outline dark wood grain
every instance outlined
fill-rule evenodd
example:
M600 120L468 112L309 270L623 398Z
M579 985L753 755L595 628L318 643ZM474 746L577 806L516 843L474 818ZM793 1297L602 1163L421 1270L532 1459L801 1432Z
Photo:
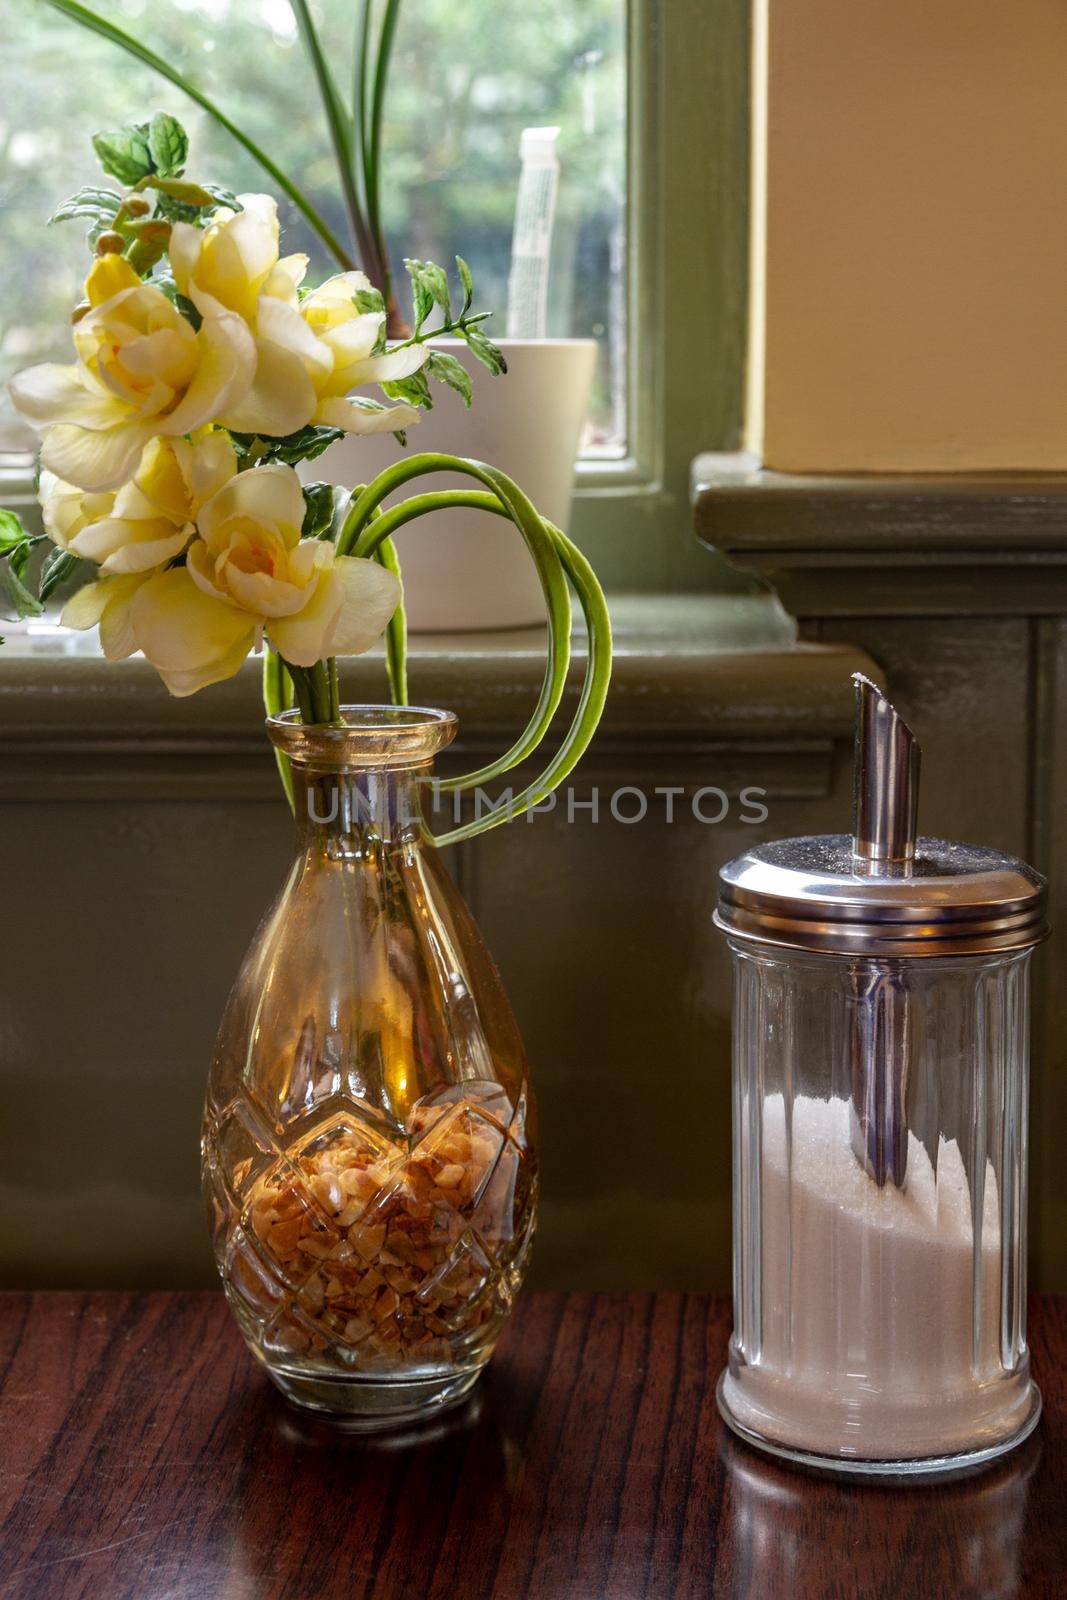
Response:
M1032 1344L1047 1411L1038 1435L1000 1465L962 1482L910 1490L856 1486L778 1467L729 1438L716 1415L713 1392L730 1320L726 1301L697 1295L533 1295L523 1299L479 1395L464 1411L408 1438L366 1440L339 1433L289 1410L249 1359L219 1295L13 1294L0 1298L0 1593L7 1600L282 1600L481 1600L681 1600L706 1596L837 1600L1061 1600L1067 1592L1067 1299L1043 1298L1032 1308Z

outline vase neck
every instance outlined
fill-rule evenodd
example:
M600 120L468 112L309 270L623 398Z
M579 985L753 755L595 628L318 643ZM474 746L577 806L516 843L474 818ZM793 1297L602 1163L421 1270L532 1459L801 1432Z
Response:
M457 723L452 713L412 707L345 706L338 726L304 725L293 712L269 718L266 726L273 745L291 762L298 839L304 849L324 849L330 855L357 856L384 843L415 841L423 836L422 801L435 754L454 739Z
M294 766L294 800L298 843L302 849L321 849L332 855L356 856L378 846L419 840L423 835L421 805L428 769L357 769L320 772Z

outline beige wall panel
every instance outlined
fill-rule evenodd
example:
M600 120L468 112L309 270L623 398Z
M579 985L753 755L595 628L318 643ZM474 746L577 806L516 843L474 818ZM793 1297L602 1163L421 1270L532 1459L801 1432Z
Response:
M1057 0L805 0L769 0L769 106L767 198L765 461L782 470L875 470L1054 467L1067 466L1067 123L1067 9Z

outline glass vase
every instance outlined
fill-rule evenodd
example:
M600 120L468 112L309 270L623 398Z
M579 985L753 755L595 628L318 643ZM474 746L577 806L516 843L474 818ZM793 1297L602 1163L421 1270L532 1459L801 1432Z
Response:
M435 754L456 736L453 715L423 708L345 707L342 727L304 726L292 713L268 719L268 736L292 766L298 851L286 881L252 941L222 1019L205 1099L202 1175L214 1247L227 1298L251 1350L289 1400L365 1428L386 1427L432 1414L464 1397L488 1360L522 1278L535 1226L537 1179L533 1104L522 1043L498 973L424 823L422 805Z

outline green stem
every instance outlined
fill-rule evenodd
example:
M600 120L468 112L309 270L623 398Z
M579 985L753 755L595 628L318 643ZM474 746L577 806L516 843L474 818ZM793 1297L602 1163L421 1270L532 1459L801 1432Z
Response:
M300 210L326 246L346 271L355 267L353 259L306 196L252 139L231 121L214 102L171 65L134 37L74 0L46 0L53 8L124 50L148 66L177 87L211 116L240 144L245 148Z
M369 144L368 93L370 48L373 20L373 0L362 0L358 25L355 52L352 118L352 147L358 156L358 175L364 184L364 202L366 197L365 178L366 173L365 154Z
M574 767L592 739L604 707L611 672L611 627L604 595L588 562L560 530L540 517L516 485L503 474L480 463L426 453L387 470L356 496L338 538L338 552L377 557L391 545L391 534L416 517L451 505L487 510L513 521L528 544L541 576L548 606L548 661L541 696L524 733L503 757L471 774L447 781L442 787L460 791L491 781L532 753L544 739L565 687L569 650L570 612L566 583L572 582L585 616L588 638L587 664L578 707L554 759L507 804L439 837L439 845L465 840L509 820L543 801ZM436 471L462 472L479 480L489 492L453 490L415 496L380 514L380 501L411 478Z
M407 676L407 623L402 595L386 629L386 657L391 699L396 706L409 704L409 694ZM402 573L395 546L390 538L385 538L374 550L374 558L383 566L394 573L402 584Z
M329 719L332 724L342 724L340 697L339 675L336 657L329 657L326 662L326 666L329 689Z
M366 263L371 245L371 236L356 184L349 118L341 101L317 34L307 0L289 0L316 78L325 113L349 222L357 249Z
M280 656L268 645L264 657L263 684L263 703L268 716L276 716L291 705L294 692L293 683ZM275 760L290 809L295 815L295 796L290 759L281 751L275 748Z
M380 202L381 144L386 92L391 54L400 10L400 0L387 0L380 33L371 108L369 149L364 149L364 166L368 221L377 251L383 280L379 287L388 302L391 290L391 277L388 254L381 221Z

